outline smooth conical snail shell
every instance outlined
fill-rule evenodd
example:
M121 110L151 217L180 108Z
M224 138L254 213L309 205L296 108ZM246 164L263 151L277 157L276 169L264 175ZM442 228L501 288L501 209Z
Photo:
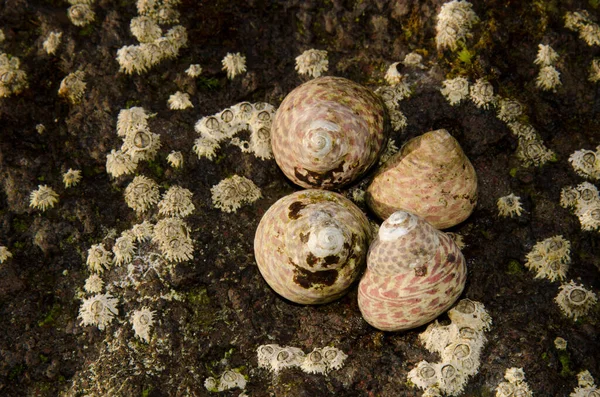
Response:
M407 330L429 322L444 312L458 299L464 288L466 280L466 267L465 260L460 250L451 238L428 223L423 218L405 211L398 211L391 215L382 225L369 250L367 261L367 269L360 282L358 293L358 304L364 319L375 328L387 331Z
M347 79L336 77L325 77L314 79L301 85L288 94L277 111L271 131L271 139L273 152L276 162L287 177L297 184L306 188L316 188L329 189L338 188L355 180L374 164L387 141L389 120L382 101L366 88Z
M406 210L421 216L438 229L448 228L462 222L472 213L477 201L477 178L473 166L462 150L458 142L444 129L428 132L407 142L398 153L388 160L381 170L379 170L368 188L366 197L368 205L381 219L385 219L398 210Z
M260 271L267 282L278 294L294 302L304 304L318 304L332 301L342 296L363 270L371 234L367 218L351 201L336 193L320 190L305 190L285 196L272 205L262 218L257 229L254 242L255 257Z

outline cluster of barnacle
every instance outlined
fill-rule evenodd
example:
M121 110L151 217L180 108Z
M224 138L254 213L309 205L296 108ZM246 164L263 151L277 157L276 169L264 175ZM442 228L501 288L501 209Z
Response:
M487 339L483 333L490 328L492 321L483 304L463 298L455 307L448 311L448 315L451 320L449 325L441 325L436 321L428 326L419 338L428 350L439 353L441 357L441 362L431 363L424 361L419 362L408 374L408 379L417 387L425 391L424 396L440 396L444 394L457 397L463 390L469 377L477 373L480 363L480 355Z
M148 118L150 117L142 107L134 107L127 109L122 109L119 114L117 124L117 135L123 139L123 143L120 150L113 149L107 156L106 167L107 172L114 177L118 177L125 174L133 173L137 167L138 162L142 160L152 160L155 156L161 144L159 135L151 132L148 126Z
M327 51L323 50L310 49L303 52L302 54L295 58L296 64L295 68L298 73L302 75L307 75L312 78L320 77L323 73L327 71L329 64L327 56Z
M600 396L600 389L596 385L594 379L588 370L584 370L577 374L578 381L578 385L568 397L596 397Z
M221 374L218 378L213 377L209 377L205 380L204 385L207 390L211 392L219 392L236 388L245 389L246 385L246 378L240 373L233 370L227 370Z
M530 270L537 272L535 278L545 278L551 281L564 280L571 261L570 252L571 243L560 235L556 235L548 238L535 244L533 248L526 256L527 260L525 266Z
M585 9L573 12L567 12L564 17L565 21L565 27L568 29L579 33L580 38L584 40L589 46L600 45L600 26L592 21L589 14Z
M117 59L122 71L128 74L136 73L141 74L156 65L163 60L177 57L181 48L187 46L187 31L183 26L179 25L170 28L164 36L159 24L172 22L177 20L178 15L173 7L179 1L155 1L139 0L137 4L139 15L131 20L130 27L132 33L141 44L125 46L117 51Z
M66 98L73 104L79 103L82 99L85 92L86 87L86 83L84 81L85 73L80 70L69 74L61 81L58 93L58 95Z
M442 50L448 48L453 51L457 49L459 42L464 42L467 38L471 37L471 29L475 24L479 22L479 18L472 9L472 4L463 0L453 0L442 5L436 26L436 41L438 50Z
M62 36L62 32L58 31L59 32L53 32L49 33L49 34L43 43L43 47L45 51L46 51L48 55L54 55L59 46L61 41Z
M262 159L272 159L271 142L271 125L276 109L270 104L261 102L257 103L241 102L220 112L210 116L203 117L195 123L195 129L201 136L195 140L193 149L199 158L205 157L211 160L216 156L216 152L224 140L229 139L230 143L240 147L243 152L250 152ZM244 141L233 137L242 130L250 130L250 136L249 141Z
M91 7L95 0L67 0L71 5L67 11L68 17L72 23L76 26L85 26L92 22L95 18L95 14Z
M574 187L570 186L564 187L561 192L560 206L571 209L578 218L580 222L582 230L589 231L600 229L600 195L596 186L588 182L584 182Z
M575 151L568 159L576 173L581 176L591 179L600 179L600 146L598 146L595 151L584 149Z
M555 91L556 88L561 84L559 72L554 65L558 58L558 55L554 49L549 45L539 44L539 49L534 63L540 67L540 68L536 82L536 86L541 89L546 91L551 90Z
M26 72L20 69L20 61L18 57L12 57L7 54L0 52L0 97L7 97L13 94L18 94L24 89L28 87Z
M499 213L499 216L506 217L520 216L523 210L521 202L519 197L512 193L508 195L501 197L497 200L497 205Z
M227 77L232 80L238 75L246 72L246 57L238 53L227 53L222 61L223 69L227 73Z
M259 367L267 369L277 374L280 370L288 368L297 367L306 373L319 374L328 374L330 371L342 368L347 356L344 352L337 348L328 346L321 348L314 348L310 353L306 354L299 348L287 346L283 347L276 344L261 345L257 349L257 358Z
M262 195L259 187L258 187L249 179L245 177L237 175L233 175L220 181L219 183L211 188L211 191L213 206L225 212L235 212L244 204L249 204L259 199Z
M525 397L531 397L533 394L529 386L525 380L525 376L524 371L520 368L513 367L506 370L504 378L506 380L499 383L496 389L496 397L510 397L514 396Z

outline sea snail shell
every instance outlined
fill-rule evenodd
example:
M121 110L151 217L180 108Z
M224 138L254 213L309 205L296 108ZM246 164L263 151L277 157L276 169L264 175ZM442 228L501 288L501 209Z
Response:
M306 190L293 193L280 199L269 208L261 220L257 229L254 242L255 257L260 271L265 280L278 294L291 301L302 304L318 304L330 302L342 296L363 270L371 234L367 217L351 201L336 193L320 190Z
M287 177L300 186L307 188L335 189L347 184L358 178L375 163L380 153L386 144L389 133L389 120L384 106L381 100L365 87L346 79L337 77L324 77L314 79L298 87L288 94L277 111L274 120L271 132L272 149L276 162Z
M411 329L431 321L445 311L458 299L464 288L466 280L466 267L465 260L460 250L451 238L428 223L423 218L405 211L399 211L392 214L381 226L377 236L371 245L367 259L367 269L359 284L358 297L359 308L365 320L374 327L386 331L394 331Z
M444 229L455 225L465 220L474 209L477 199L477 178L473 166L462 150L458 142L444 129L428 132L407 142L398 153L391 157L378 172L368 188L366 197L368 205L381 219L385 219L398 210L405 210L421 216L438 229Z

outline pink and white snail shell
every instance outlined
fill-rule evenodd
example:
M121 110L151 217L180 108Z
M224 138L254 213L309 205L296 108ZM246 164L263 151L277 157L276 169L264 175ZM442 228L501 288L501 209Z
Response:
M389 133L389 121L384 105L380 99L365 87L346 79L337 77L324 77L314 79L301 85L288 94L277 111L271 131L272 150L277 163L286 176L295 183L306 188L335 189L354 181L375 163L380 153L386 144Z
M367 190L366 200L369 206L381 219L385 219L398 210L405 210L421 216L438 229L444 229L455 225L463 221L472 213L477 201L477 176L471 163L462 150L458 142L444 129L428 132L407 142L398 153L391 157L377 173Z
M280 199L269 208L261 220L257 229L254 242L255 257L260 271L265 280L278 294L291 301L302 304L318 304L330 302L342 296L363 271L371 233L367 217L351 201L336 193L320 190L306 190L293 193Z
M465 260L460 250L451 238L428 223L423 218L405 211L394 212L382 225L370 248L367 259L367 269L359 284L358 297L358 304L364 319L375 328L387 331L394 331L411 329L431 321L447 310L458 299L464 288L466 280L466 267Z

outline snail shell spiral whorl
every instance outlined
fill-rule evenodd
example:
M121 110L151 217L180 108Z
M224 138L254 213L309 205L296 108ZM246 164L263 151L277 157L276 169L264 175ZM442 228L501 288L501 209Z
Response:
M394 331L411 329L431 321L447 310L458 298L464 289L466 278L466 264L463 255L452 239L444 233L436 229L419 216L403 211L398 211L391 215L382 225L369 250L367 261L367 269L360 282L358 294L358 304L364 319L375 328L387 331Z
M304 304L317 304L330 302L342 296L353 282L357 279L364 268L371 233L367 217L351 201L336 193L320 190L305 190L285 196L272 205L262 218L256 232L254 243L255 257L260 271L267 282L278 294L294 302Z
M386 144L389 131L389 120L384 106L381 100L365 87L346 79L337 77L322 77L310 81L301 85L288 94L276 113L271 132L272 147L275 160L286 176L295 183L306 188L336 189L356 179L375 163L380 153Z

